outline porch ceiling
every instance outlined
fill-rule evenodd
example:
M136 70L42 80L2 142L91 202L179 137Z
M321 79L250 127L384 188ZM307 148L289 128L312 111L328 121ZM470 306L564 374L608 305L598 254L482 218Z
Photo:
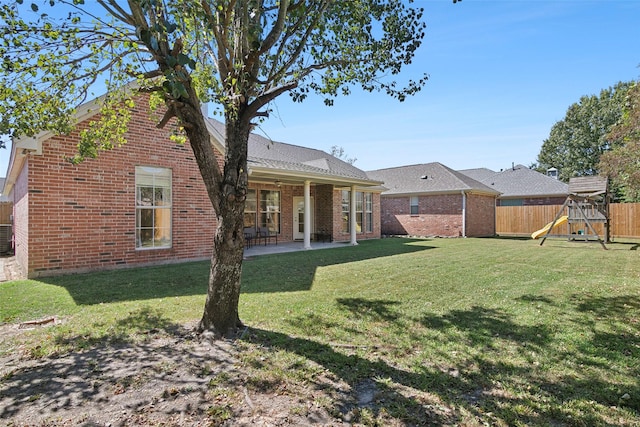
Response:
M313 184L328 184L340 187L349 187L354 185L360 187L379 187L383 184L379 181L367 180L314 173L305 173L297 171L276 170L253 166L249 166L249 182L255 182L285 185L304 185L304 181L309 181Z

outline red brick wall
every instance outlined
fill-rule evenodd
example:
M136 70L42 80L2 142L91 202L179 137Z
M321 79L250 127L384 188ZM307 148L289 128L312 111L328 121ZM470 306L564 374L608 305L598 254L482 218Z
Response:
M410 215L410 196L396 197L382 197L381 206L382 234L387 235L436 236L457 237L462 235L462 197L460 193L439 195L419 196L419 215Z
M418 215L410 215L410 196L392 196L382 197L381 204L382 235L391 235L458 237L463 236L463 221L462 214L463 206L461 192L452 194L418 196L419 211ZM466 221L464 225L466 237L474 237L495 235L495 197L468 194L466 198Z
M29 245L28 241L29 233L29 202L28 183L29 159L27 158L12 190L13 198L13 224L14 246L16 261L19 267L23 270L22 273L26 275L29 252Z
M78 131L68 136L55 136L43 142L43 155L29 157L29 211L28 264L25 268L30 276L49 275L61 271L79 271L194 259L210 258L216 220L190 147L177 145L169 140L168 130L158 130L148 116L146 100L140 100L137 112L133 112L127 135L128 144L110 151L100 153L99 158L88 160L74 167L63 159L76 153ZM153 166L170 168L172 172L173 199L172 220L172 247L168 249L135 250L135 166ZM87 123L81 123L79 129L85 127Z
M77 152L79 133L88 123L80 123L77 130L69 136L55 136L43 141L42 155L30 155L25 169L15 188L15 230L17 245L16 258L29 277L114 268L210 258L216 224L216 219L190 147L177 145L169 140L170 126L165 130L157 129L147 110L147 101L143 98L137 102L138 108L133 112L126 136L128 143L111 151L101 152L98 159L89 159L78 165L73 165L64 160ZM135 166L163 167L172 169L172 247L165 249L135 249ZM349 236L341 233L340 191L334 189L332 185L312 185L311 192L316 204L316 229L321 225L343 240L349 240ZM303 186L277 186L270 184L250 183L250 187L258 190L265 189L281 191L281 230L279 241L291 241L293 237L293 195L303 195ZM374 233L358 233L358 238L380 238L379 194L374 194Z
M316 231L323 231L333 235L334 226L333 223L333 201L334 185L316 185L315 213L316 217Z
M465 225L467 237L481 237L494 236L496 228L495 225L495 197L482 195L468 194L466 202L466 223Z

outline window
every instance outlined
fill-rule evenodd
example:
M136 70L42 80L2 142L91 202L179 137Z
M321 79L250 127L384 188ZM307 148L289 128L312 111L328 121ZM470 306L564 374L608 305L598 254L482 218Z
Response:
M356 192L356 232L360 234L363 230L362 226L364 217L364 192Z
M245 203L244 218L244 227L256 228L257 203L256 189L248 189Z
M373 194L368 192L356 192L356 204L355 208L356 214L356 232L361 233L364 231L369 232L373 232ZM351 192L348 190L342 190L342 233L350 233L350 200Z
M171 216L172 212L172 173L170 169L164 168L137 166L135 170L136 194L136 249L143 249L169 248L172 244Z
M416 196L412 196L410 199L410 214L413 215L418 215L419 213L419 198Z
M350 231L349 225L350 209L350 191L346 190L342 190L342 233L349 233Z
M365 201L366 226L366 231L370 233L373 232L373 193L364 193Z
M280 191L261 190L260 195L260 227L267 227L270 232L280 233Z

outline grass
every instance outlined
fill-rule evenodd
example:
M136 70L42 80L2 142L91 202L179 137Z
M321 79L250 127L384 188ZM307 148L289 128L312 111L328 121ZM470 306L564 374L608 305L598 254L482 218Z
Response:
M304 386L324 387L320 378L327 377L347 383L352 390L367 388L375 392L375 403L358 407L329 389L321 404L337 413L350 412L353 421L369 425L455 424L462 425L640 425L640 256L635 242L612 244L607 252L597 245L548 240L543 247L532 241L512 239L387 239L363 242L359 246L258 257L243 263L243 293L240 300L241 319L251 327L241 344L248 387L270 392ZM180 324L200 319L206 287L207 263L193 263L141 269L0 283L0 321L13 323L53 315L66 319L61 327L34 332L33 356L59 353L104 342L134 340L152 328L170 330ZM11 351L16 342L3 343L0 352Z

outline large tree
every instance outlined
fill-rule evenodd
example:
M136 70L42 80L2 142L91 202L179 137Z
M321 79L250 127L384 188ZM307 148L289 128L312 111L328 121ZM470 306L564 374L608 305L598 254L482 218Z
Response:
M552 167L559 169L559 178L564 181L568 181L570 177L596 175L600 172L598 166L602 154L620 143L609 138L609 129L622 117L622 109L626 93L630 83L626 82L621 82L612 87L602 90L599 95L583 96L580 100L569 107L564 118L553 125L548 138L544 141L537 159L538 169L543 172Z
M640 83L636 82L628 91L623 108L623 117L610 130L608 137L612 140L622 141L619 145L601 156L600 165L601 173L610 177L617 185L625 201L634 202L640 201Z
M270 103L285 92L300 102L310 93L320 94L330 106L337 94L347 95L357 85L367 91L383 91L401 101L420 90L427 76L398 85L394 78L412 59L424 36L422 9L411 7L410 0L94 0L85 4L84 0L14 0L0 5L0 57L3 65L0 77L0 132L14 137L33 135L42 130L64 133L72 130L74 109L88 97L97 80L107 80L102 118L83 133L77 161L124 142L128 111L137 92L150 92L165 105L166 113L157 125L164 126L175 118L191 146L218 221L214 242L207 297L199 331L211 330L222 336L232 336L240 324L238 309L243 248L243 214L247 185L247 141L254 122L268 115ZM220 164L210 141L200 104L209 101L219 106L226 125L226 151Z

